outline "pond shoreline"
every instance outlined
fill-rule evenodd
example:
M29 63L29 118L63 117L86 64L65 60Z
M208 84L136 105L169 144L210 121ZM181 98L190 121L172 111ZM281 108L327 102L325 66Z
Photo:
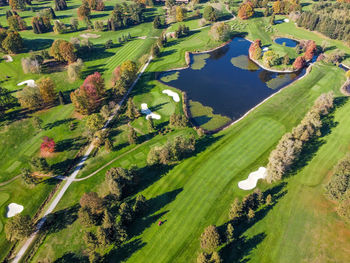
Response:
M182 94L183 110L186 116L189 120L192 125L194 129L202 129L205 134L213 134L219 132L228 128L241 120L258 107L264 103L275 95L279 93L284 89L292 85L292 84L308 75L311 71L312 67L314 63L310 63L306 68L305 74L294 81L283 87L278 91L272 94L256 105L245 113L239 118L235 120L230 121L226 124L220 127L213 130L207 130L198 125L194 122L191 114L189 108L189 104L186 92L185 92L174 87L166 84L160 81L157 76L156 80L165 85L169 87L173 88L177 90ZM163 71L161 73L187 69L189 68L191 63L190 58L190 54L206 54L221 48L232 42L233 39L230 40L216 47L209 50L203 51L186 51L185 56L186 66L178 68L175 68ZM270 72L277 73L296 73L300 70L292 70L294 71L288 70L289 71L274 70L263 66L258 62L250 58L249 51L247 56L257 65L262 69ZM243 38L250 42L254 42L246 38Z

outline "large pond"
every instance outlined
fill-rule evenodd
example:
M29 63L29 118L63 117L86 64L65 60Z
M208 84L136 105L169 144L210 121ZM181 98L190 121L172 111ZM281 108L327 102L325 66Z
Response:
M276 41L274 42L280 45L284 45L288 47L296 47L298 44L298 42L292 39L288 38L277 38L273 41Z
M239 118L252 108L280 89L298 78L304 72L285 74L281 74L268 71L262 69L253 62L247 57L250 42L242 38L235 38L227 45L210 53L191 55L191 66L186 69L162 73L159 78L160 81L186 92L189 100L199 102L203 105L213 109L213 113L228 117L228 121L232 121ZM201 118L199 125L203 125L203 118Z

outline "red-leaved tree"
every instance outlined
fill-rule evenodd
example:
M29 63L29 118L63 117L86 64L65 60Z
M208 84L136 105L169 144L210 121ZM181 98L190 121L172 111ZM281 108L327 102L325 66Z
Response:
M42 142L40 147L41 153L50 153L54 152L56 144L53 139L46 136L44 137L43 138L43 142Z
M316 45L315 41L310 40L307 42L305 54L305 58L307 61L312 59L315 54L317 49L317 45Z
M83 114L89 114L95 111L100 105L103 100L105 93L105 88L104 81L100 73L96 72L93 74L88 76L80 87L80 88L71 93L70 96L73 104L74 104L76 111L77 111Z
M293 68L297 70L299 70L303 68L306 64L305 58L302 56L300 56L296 58L293 64Z

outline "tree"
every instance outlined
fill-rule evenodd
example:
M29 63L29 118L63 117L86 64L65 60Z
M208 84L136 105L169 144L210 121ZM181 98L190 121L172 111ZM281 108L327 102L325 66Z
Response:
M135 203L133 207L133 212L138 215L143 214L145 211L147 207L147 201L145 197L141 194L142 195L138 195L135 201Z
M54 41L49 51L50 55L54 57L56 60L70 63L74 62L76 60L76 56L73 44L65 40L59 39L58 39Z
M87 3L88 2L83 2L83 4L77 9L77 13L78 17L80 20L84 20L89 19L89 18L91 11Z
M26 168L23 168L21 171L21 176L26 185L32 186L38 183L38 179L37 181L36 177L32 176L32 174L30 170Z
M86 124L89 130L94 133L95 132L103 127L104 123L104 119L100 114L96 113L95 114L89 115L86 119Z
M160 50L158 45L157 43L153 45L151 49L151 54L153 58L157 58L160 54Z
M97 238L95 234L89 231L88 231L84 233L83 239L85 243L90 251L94 251L97 247L98 243Z
M119 208L119 212L121 219L120 218L121 222L122 225L126 225L130 223L132 221L133 217L133 212L131 207L125 202L121 204Z
M203 12L203 16L206 21L214 22L218 19L218 15L216 10L210 5L206 5L206 7L205 7Z
M232 242L234 238L234 229L232 224L230 222L228 225L227 223L226 232L226 238L227 242Z
M306 64L306 62L303 56L298 56L300 57L297 57L293 64L293 68L297 70L299 70L303 68Z
M43 142L41 144L40 149L42 154L49 153L51 153L55 151L55 147L56 145L53 139L46 136L43 137Z
M5 225L5 232L7 240L12 241L20 240L30 236L34 229L34 225L28 215L23 215L19 214L15 216L8 219Z
M138 138L134 128L130 127L129 126L129 131L128 138L129 144L137 144Z
M132 98L129 98L127 104L127 108L126 113L127 117L131 120L135 120L133 119L140 117L140 113L137 108L136 108Z
M275 51L270 50L266 52L265 52L263 56L263 62L266 66L271 67L279 64L280 59L278 55L274 52Z
M81 76L81 72L84 66L82 59L78 58L76 62L69 64L68 67L67 72L69 80L73 82L77 80Z
M114 220L113 216L109 213L107 209L105 209L104 212L102 224L103 228L108 229L108 228L112 228L114 225Z
M275 1L272 6L274 14L282 14L284 13L284 9L281 1L279 0L277 1Z
M16 31L9 31L8 30L7 35L1 44L2 48L9 53L13 53L15 54L20 52L23 48L23 40L19 33Z
M7 18L9 19L7 19L9 26L10 30L16 31L25 30L26 30L27 26L24 20L18 15L13 15Z
M153 26L156 30L157 29L161 28L161 22L159 16L155 16L154 20L153 21Z
M41 96L42 99L45 104L50 105L54 103L56 101L57 97L56 86L52 79L49 77L45 77L38 80L37 85L39 88L39 89Z
M121 76L126 75L127 75L128 79L132 80L136 77L137 69L136 63L132 61L128 60L129 61L125 61L122 63L120 68Z
M265 201L266 205L270 205L272 202L272 198L271 194L267 194L269 195L267 196Z
M314 56L317 50L317 46L315 42L311 40L307 42L307 44L305 53L304 57L306 61L312 60L312 59Z
M290 63L290 59L287 53L283 58L283 64L285 65L289 65Z
M26 4L25 0L9 0L9 4L12 10L21 10L21 11L25 10L26 6Z
M177 22L181 22L185 20L184 19L186 18L186 10L180 6L176 6L176 20Z
M247 19L253 16L254 14L254 9L253 4L249 1L242 4L241 5L238 11L238 17L243 20Z
M78 217L81 224L86 227L91 227L97 223L96 216L91 212L90 208L86 207L81 207L78 212Z
M231 30L229 25L225 23L215 23L211 28L209 32L209 35L216 41L225 41L229 39L230 38Z
M49 32L52 28L51 21L50 23L51 18L48 16L38 16L32 18L32 25L33 31L35 34L39 34Z
M253 209L249 208L249 210L247 216L249 220L252 220L254 218L255 214Z
M170 117L169 124L172 127L187 127L188 125L188 121L185 115L173 113Z
M54 0L55 4L55 10L58 11L66 10L67 9L67 5L65 0Z
M106 151L109 152L111 152L113 149L113 145L110 139L108 137L105 141L105 142L104 146Z
M85 194L81 197L80 202L81 207L90 209L90 211L94 214L98 214L102 213L104 208L103 205L103 199L98 196L96 192L91 192L87 193L83 193Z
M150 133L154 132L155 128L153 118L148 118L147 121L148 130Z
M33 157L30 163L32 167L35 171L44 172L49 172L50 170L50 168L45 158L39 157Z
M23 108L36 109L41 107L45 104L44 103L42 99L40 91L38 87L26 87L19 91L17 96L19 102Z
M218 252L216 251L214 251L211 256L211 261L209 262L214 263L221 263L222 261L222 260Z
M103 120L107 120L109 117L111 113L111 111L108 105L103 105L100 111L101 116L105 119Z
M250 45L249 50L249 54L250 58L251 58L255 60L256 60L260 59L262 55L261 40L258 39L256 40Z
M229 219L232 220L237 219L235 218L240 218L243 214L243 208L242 203L237 199L239 198L235 198L234 202L231 205L231 207L229 213Z
M220 236L217 229L215 225L211 225L207 227L201 235L200 240L200 244L202 249L206 251L211 252L215 250L220 244Z
M99 106L102 102L105 94L104 81L100 73L96 72L93 74L88 76L80 87L80 88L76 90L70 94L71 99L77 111L83 114L89 114L95 111Z

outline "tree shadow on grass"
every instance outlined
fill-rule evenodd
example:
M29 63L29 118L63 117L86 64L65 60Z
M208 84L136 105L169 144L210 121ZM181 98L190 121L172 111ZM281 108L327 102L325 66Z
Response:
M85 142L83 137L80 136L75 138L70 138L59 141L56 143L55 150L57 152L61 152L74 150L78 150L83 146Z
M33 39L24 38L23 40L25 48L24 51L26 52L33 51L37 51L49 48L52 45L53 41L52 39L35 38Z
M77 220L78 216L77 214L79 209L79 204L76 204L72 206L58 211L50 214L48 215L44 225L42 229L48 233L46 234L56 233L66 228L70 225L71 225Z
M137 218L134 222L129 228L129 237L133 238L132 237L140 235L142 232L169 212L168 211L164 211L158 214L157 211L174 201L179 193L184 189L180 188L175 190L164 193L157 196L148 200L147 203L148 207L147 212L142 218Z
M105 262L111 262L115 263L124 262L134 253L138 250L139 250L147 244L144 242L139 238L138 238L125 243L122 247L114 249L113 249L109 254L105 256Z
M44 128L45 130L49 130L53 128L72 121L75 119L71 118L65 118L67 119L58 120L51 123L46 124Z
M75 262L84 263L88 263L89 261L87 256L79 255L72 252L67 252L61 257L55 260L54 263L70 263Z
M58 175L65 176L73 166L78 160L78 158L69 158L65 160L51 165L51 169L55 175ZM80 158L79 159L80 161Z

